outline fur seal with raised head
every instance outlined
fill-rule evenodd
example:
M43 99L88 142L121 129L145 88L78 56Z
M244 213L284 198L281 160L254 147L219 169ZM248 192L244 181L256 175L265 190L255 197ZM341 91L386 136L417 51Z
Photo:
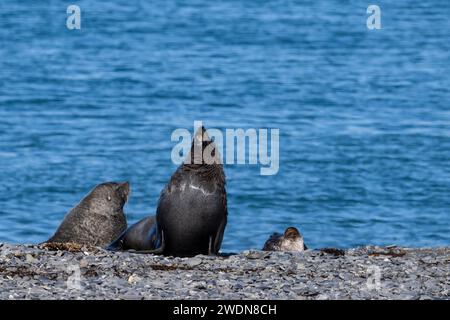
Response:
M67 214L55 233L47 242L70 243L75 243L96 246L105 246L115 239L126 229L127 225L126 219L123 208L128 199L130 192L130 186L128 182L121 183L111 182L107 182L96 186L84 199Z
M296 227L290 227L285 230L283 235L279 233L275 233L271 235L264 245L262 250L267 251L295 251L299 252L303 251L307 249L302 236Z
M208 136L203 126L197 130L193 139L190 152L185 161L172 176L169 182L162 191L158 204L156 216L158 231L161 236L161 241L163 248L163 254L177 256L192 256L200 254L217 255L220 249L227 220L227 196L225 186L225 176L219 155L213 142Z
M225 176L219 155L213 142L206 133L205 127L201 127L197 131L192 141L190 152L182 165L178 168L162 191L159 199L156 216L156 227L151 217L142 220L130 228L117 240L110 247L111 249L120 248L132 249L137 253L151 253L185 257L201 254L217 255L220 249L227 220L227 198L225 186ZM148 251L149 247L156 247Z

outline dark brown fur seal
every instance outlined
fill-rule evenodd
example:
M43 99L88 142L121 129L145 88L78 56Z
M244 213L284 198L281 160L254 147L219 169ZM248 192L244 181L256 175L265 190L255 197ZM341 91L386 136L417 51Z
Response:
M227 220L227 198L225 186L225 176L222 165L214 144L208 136L204 127L200 127L196 133L191 146L191 151L184 163L178 168L167 185L163 190L159 199L156 217L159 234L161 234L164 247L163 251L164 255L183 256L192 256L200 254L217 255L220 249Z
M150 253L184 257L202 254L217 255L220 249L227 220L227 199L225 185L225 176L222 165L214 144L208 136L203 126L196 133L191 146L191 150L185 161L172 176L169 182L162 191L159 199L156 216L156 229L150 217L140 221L136 226L132 226L129 230L110 246L110 248L129 248L138 253ZM154 250L149 250L145 248L156 246Z
M296 227L290 227L285 230L284 235L277 233L272 234L265 244L263 248L264 251L295 251L299 252L303 251L307 249L302 236Z
M128 182L122 183L108 182L97 186L75 207L67 214L56 232L47 242L68 243L75 243L96 246L105 246L115 239L126 229L127 225L126 218L123 211L123 208L128 199L130 191L130 187Z

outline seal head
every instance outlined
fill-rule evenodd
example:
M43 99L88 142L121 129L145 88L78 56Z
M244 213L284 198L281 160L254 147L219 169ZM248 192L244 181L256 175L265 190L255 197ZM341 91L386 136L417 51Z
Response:
M55 233L47 242L51 242L68 243L68 242L98 246L102 246L106 245L116 238L126 229L127 224L123 208L128 199L130 192L130 186L128 182L121 183L111 182L107 182L96 186L84 199L67 214Z
M307 249L302 236L296 227L290 227L285 230L283 235L276 233L272 234L265 244L263 248L264 251L294 251L299 252L303 251Z

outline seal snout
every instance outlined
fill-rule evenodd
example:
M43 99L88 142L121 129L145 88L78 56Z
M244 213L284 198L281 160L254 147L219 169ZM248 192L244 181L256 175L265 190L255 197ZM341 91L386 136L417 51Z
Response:
M119 183L117 189L119 192L122 198L126 203L131 193L131 187L129 182L127 181L125 182Z

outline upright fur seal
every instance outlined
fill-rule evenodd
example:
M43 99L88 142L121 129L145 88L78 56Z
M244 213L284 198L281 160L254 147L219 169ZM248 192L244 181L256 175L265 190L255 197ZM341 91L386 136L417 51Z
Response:
M105 246L115 239L126 229L127 225L126 218L123 211L123 208L128 199L130 191L130 187L128 182L120 183L112 182L108 182L96 186L82 201L67 214L56 232L47 242L53 242L66 243L70 242L98 246Z
M265 244L263 248L264 251L295 251L299 252L303 251L307 249L302 236L298 230L294 227L290 227L285 230L284 235L277 233L272 234Z
M193 256L199 254L217 255L220 249L227 220L227 196L225 186L225 176L219 155L213 142L208 136L203 126L197 130L193 139L190 152L185 161L172 176L168 184L162 191L158 204L156 216L158 231L162 238L163 251L164 255L183 256Z
M185 257L201 254L217 255L220 249L227 220L227 198L225 186L225 174L215 145L208 136L204 127L200 127L193 138L190 152L183 164L178 168L162 191L159 199L156 216L156 228L152 217L142 220L130 228L116 241L109 247L112 249L119 248L133 249L138 253L151 253ZM151 246L156 248L148 250Z

